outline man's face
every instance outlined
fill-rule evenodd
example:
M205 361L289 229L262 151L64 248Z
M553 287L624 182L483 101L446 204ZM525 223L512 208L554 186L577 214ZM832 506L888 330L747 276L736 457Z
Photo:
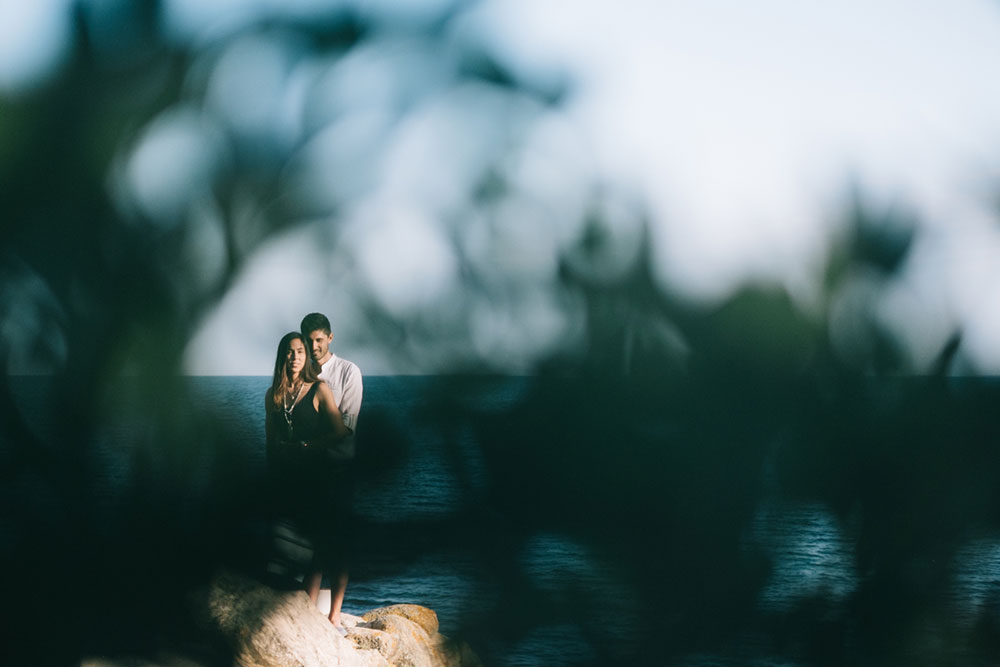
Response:
M330 357L329 346L332 341L333 337L332 333L327 333L321 330L316 330L309 333L307 337L310 343L312 356L318 363L323 363Z

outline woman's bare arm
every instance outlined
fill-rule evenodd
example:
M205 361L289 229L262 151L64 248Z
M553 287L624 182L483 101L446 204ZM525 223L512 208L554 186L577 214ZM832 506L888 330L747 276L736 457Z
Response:
M268 459L271 459L275 448L278 442L278 437L275 431L273 420L274 414L272 396L272 390L270 388L266 391L264 402L265 418L266 454Z

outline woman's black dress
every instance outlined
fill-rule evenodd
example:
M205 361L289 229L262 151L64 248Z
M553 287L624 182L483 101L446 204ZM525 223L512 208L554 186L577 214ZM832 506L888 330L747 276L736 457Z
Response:
M283 434L268 451L268 466L271 479L273 505L279 517L292 523L301 535L312 543L323 560L342 558L344 541L343 520L349 510L344 504L347 482L339 467L329 461L322 441L332 433L332 424L312 405L320 381L316 381L291 411L289 421L280 410L270 412L267 418L277 420L275 432Z

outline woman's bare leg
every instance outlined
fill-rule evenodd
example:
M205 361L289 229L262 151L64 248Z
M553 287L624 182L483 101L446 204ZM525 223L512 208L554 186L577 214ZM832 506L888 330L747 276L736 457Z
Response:
M315 570L307 576L303 583L306 591L313 604L317 604L322 581L322 570Z
M341 569L331 588L331 606L328 618L336 627L342 627L341 618L341 611L342 605L345 595L348 578L348 573L346 569Z

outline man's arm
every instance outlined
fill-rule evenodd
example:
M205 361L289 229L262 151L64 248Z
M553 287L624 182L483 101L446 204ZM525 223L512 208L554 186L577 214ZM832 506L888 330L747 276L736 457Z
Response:
M342 388L343 392L338 406L346 425L352 434L356 431L358 416L360 412L363 390L362 376L358 367L351 362L346 372Z
M331 445L351 435L352 431L346 425L341 412L335 401L332 391L328 385L324 382L320 381L317 388L318 410L325 415L332 427L332 431L328 441Z

